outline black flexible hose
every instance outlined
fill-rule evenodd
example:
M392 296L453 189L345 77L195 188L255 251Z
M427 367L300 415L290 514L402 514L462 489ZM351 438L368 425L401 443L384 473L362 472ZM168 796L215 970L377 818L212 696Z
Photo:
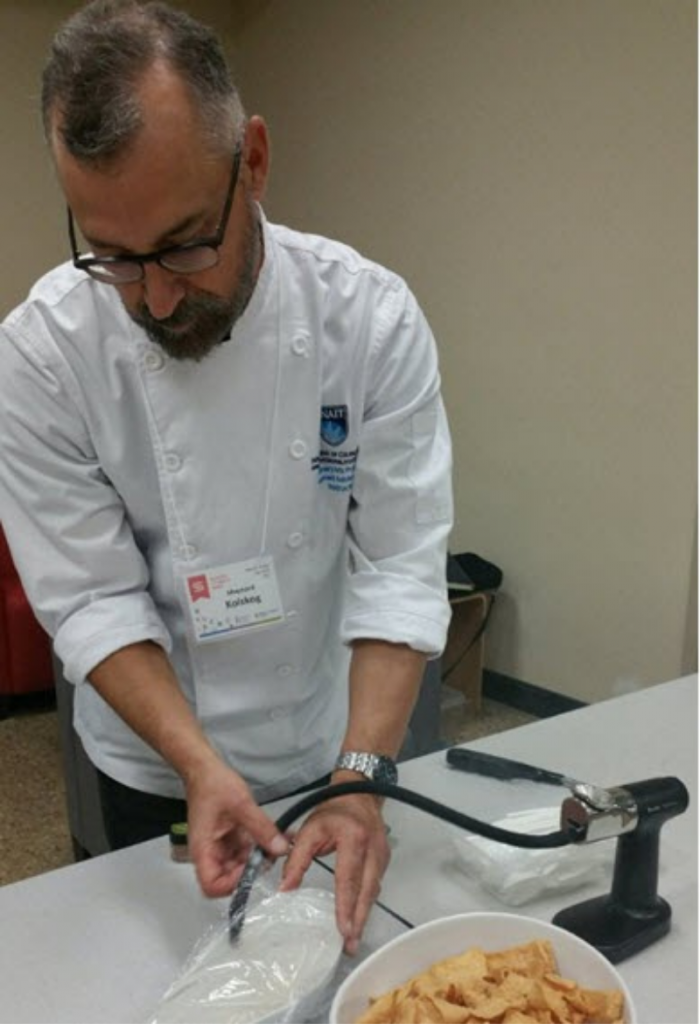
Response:
M317 805L330 799L352 794L369 794L395 800L407 804L463 829L492 840L517 847L534 849L559 848L585 839L585 830L571 822L567 829L543 835L531 835L515 832L482 822L429 798L402 787L369 782L344 783L325 787L312 791L285 810L276 821L277 828L283 833L302 815ZM261 847L255 847L249 856L247 865L232 896L229 911L229 937L231 942L236 942L244 923L247 905L254 882L266 855Z
M312 791L284 811L275 822L282 833L303 814L324 801L346 795L364 793L395 800L407 804L468 831L497 842L523 848L537 849L562 847L582 840L586 832L582 829L578 829L573 823L566 829L542 835L530 835L507 830L481 821L406 788L367 781L343 783L329 786Z

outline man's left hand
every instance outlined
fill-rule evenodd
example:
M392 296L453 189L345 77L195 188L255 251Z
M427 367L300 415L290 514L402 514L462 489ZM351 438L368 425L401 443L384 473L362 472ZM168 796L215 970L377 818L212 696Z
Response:
M298 887L313 858L335 852L336 918L339 930L343 936L345 952L352 956L357 950L364 926L374 901L379 895L381 879L389 863L390 851L379 801L371 795L359 794L332 799L319 806L306 820L296 837L283 871L281 891L288 891Z

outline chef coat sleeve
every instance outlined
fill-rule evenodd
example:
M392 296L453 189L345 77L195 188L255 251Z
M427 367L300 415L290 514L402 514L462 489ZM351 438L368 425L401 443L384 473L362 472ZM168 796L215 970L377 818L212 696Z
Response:
M364 637L405 644L436 657L444 647L450 614L446 584L446 549L453 518L451 442L441 395L436 345L429 327L415 299L403 282L395 280L366 321L373 336L367 361L363 421L348 523L350 579L341 634L345 643Z
M148 593L149 572L135 541L121 500L101 468L88 431L79 390L69 368L57 357L48 364L38 338L20 336L16 328L6 325L0 328L0 515L24 588L40 623L51 637L68 679L79 684L96 665L118 649L138 641L153 640L169 651L171 639Z

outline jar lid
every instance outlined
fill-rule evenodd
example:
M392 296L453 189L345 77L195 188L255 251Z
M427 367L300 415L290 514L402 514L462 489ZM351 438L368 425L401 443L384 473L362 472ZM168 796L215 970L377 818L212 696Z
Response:
M186 822L179 822L171 825L170 830L170 841L172 845L186 845L188 841L188 827Z

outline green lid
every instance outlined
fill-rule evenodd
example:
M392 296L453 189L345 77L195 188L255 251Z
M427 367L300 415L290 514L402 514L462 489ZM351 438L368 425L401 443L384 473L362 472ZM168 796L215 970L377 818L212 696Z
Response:
M188 827L186 822L179 822L171 825L170 830L170 842L174 845L185 845L188 841Z

